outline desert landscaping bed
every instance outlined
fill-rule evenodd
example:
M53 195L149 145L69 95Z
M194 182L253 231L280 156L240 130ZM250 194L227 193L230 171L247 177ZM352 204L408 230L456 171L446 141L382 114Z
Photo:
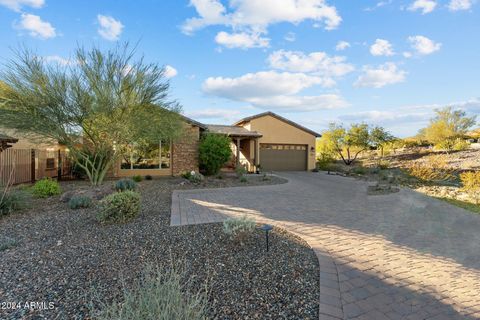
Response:
M33 208L0 219L0 236L11 244L0 252L0 295L2 302L54 302L55 309L49 310L0 310L0 319L81 319L90 317L100 302L119 301L122 291L122 284L128 287L139 278L145 265L150 264L169 266L173 263L185 270L193 289L208 288L207 317L216 319L318 319L318 263L315 254L304 241L279 229L274 229L271 235L271 250L267 253L264 246L264 233L257 229L244 245L236 245L223 233L221 224L212 224L177 227L170 227L170 199L172 190L204 187L217 187L282 183L283 179L273 176L268 179L252 175L245 184L236 178L208 179L198 186L180 178L168 178L141 182L138 187L142 197L142 209L139 217L127 224L100 225L95 219L95 208L72 210L58 196L42 200L34 200ZM83 182L68 182L61 184L64 190L86 187ZM112 182L106 182L105 188L111 188Z

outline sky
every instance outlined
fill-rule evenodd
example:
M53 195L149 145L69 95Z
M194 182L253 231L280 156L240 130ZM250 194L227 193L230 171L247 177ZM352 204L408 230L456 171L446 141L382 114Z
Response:
M185 115L203 123L230 124L243 117L270 110L319 132L325 130L330 122L349 124L359 122L380 125L399 137L411 136L428 123L435 109L450 105L464 110L470 115L480 115L480 0L228 0L138 0L134 1L48 0L0 0L0 69L12 57L14 50L22 46L32 49L48 63L55 63L65 66L74 63L71 58L76 46L112 48L127 41L137 45L137 54L144 56L145 60L165 66L171 85L170 96L181 103Z

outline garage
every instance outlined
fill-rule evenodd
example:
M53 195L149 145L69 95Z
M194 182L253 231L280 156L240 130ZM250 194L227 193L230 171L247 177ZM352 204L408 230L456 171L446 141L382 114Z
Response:
M308 160L308 150L307 145L291 144L272 144L260 143L260 161L262 170L273 171L303 171L307 170Z

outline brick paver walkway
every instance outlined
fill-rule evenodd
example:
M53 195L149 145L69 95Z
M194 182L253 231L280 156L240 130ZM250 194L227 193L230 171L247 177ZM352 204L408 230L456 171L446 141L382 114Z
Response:
M407 190L394 194L378 196L366 196L366 182L318 173L282 173L290 182L282 185L200 190L175 191L172 197L172 225L194 224L221 221L228 217L239 216L246 214L256 218L257 222L267 222L287 229L305 239L317 254L320 267L320 319L480 319L480 216L465 211L438 200Z

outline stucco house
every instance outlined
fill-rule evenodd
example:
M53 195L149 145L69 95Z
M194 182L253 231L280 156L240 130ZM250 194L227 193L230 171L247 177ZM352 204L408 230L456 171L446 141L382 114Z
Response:
M162 142L155 146L139 147L129 155L124 156L116 165L113 171L114 176L121 177L139 175L165 176L178 175L187 171L198 171L198 147L202 133L208 132L228 135L232 140L232 149L234 156L232 160L234 165L241 165L251 172L255 171L261 166L261 170L290 171L311 170L315 168L315 141L321 135L292 121L271 112L266 112L242 119L231 125L209 125L184 117L185 133L182 139L172 143Z

